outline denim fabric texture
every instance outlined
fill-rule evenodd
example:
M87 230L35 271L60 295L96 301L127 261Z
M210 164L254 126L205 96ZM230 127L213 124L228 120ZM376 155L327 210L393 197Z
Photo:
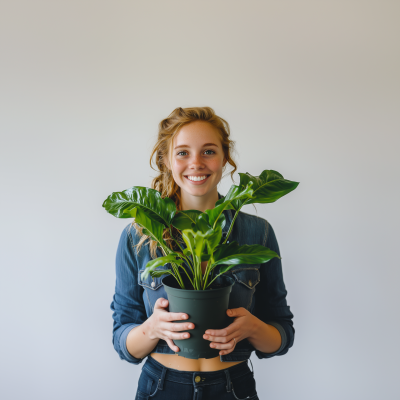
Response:
M208 400L212 399L225 400L258 400L256 389L256 384L253 373L245 362L233 366L222 370L211 372L189 372L167 368L150 356L149 356L143 366L141 374L139 378L137 391L135 400L148 400L154 398L158 400Z
M220 361L241 361L249 359L253 350L259 359L269 358L278 355L285 355L293 344L294 338L293 316L287 303L286 298L287 292L284 284L281 260L276 257L263 264L240 264L233 267L227 274L233 277L235 281L230 295L229 308L235 308L244 307L262 321L277 328L282 338L281 347L275 353L264 353L255 349L247 339L238 342L234 350L230 354L220 356ZM110 307L113 312L113 345L120 358L134 364L140 364L144 359L134 357L127 351L126 340L130 330L146 321L153 313L155 301L160 297L168 298L162 283L162 277L153 279L149 276L146 280L142 280L141 275L148 261L152 259L150 255L149 246L143 245L139 253L133 247L140 239L133 225L129 224L122 232L118 246L116 257L116 280L115 293ZM239 212L229 237L227 241L236 241L241 245L259 244L269 248L280 255L278 243L272 226L263 218L243 212ZM223 237L221 242L225 240L234 216L234 210L224 210L226 223L223 229ZM168 354L175 354L161 338L152 352ZM157 249L157 256L162 257L161 251ZM161 268L170 269L170 263ZM218 192L219 198L223 197Z

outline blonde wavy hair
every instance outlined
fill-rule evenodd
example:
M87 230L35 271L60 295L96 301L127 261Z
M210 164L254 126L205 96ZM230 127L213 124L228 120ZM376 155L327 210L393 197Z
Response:
M226 162L223 171L224 173L228 162L234 169L230 172L232 181L234 172L237 170L237 166L231 155L235 150L234 146L235 142L230 139L230 128L228 122L222 118L216 115L213 109L209 107L200 107L182 108L178 107L169 116L161 121L158 126L158 138L150 157L150 168L160 173L152 181L151 188L160 192L162 198L168 197L174 201L177 207L177 212L182 211L182 206L180 188L176 183L171 173L164 161L168 156L172 147L173 139L178 133L181 127L195 121L206 121L218 129L220 135L220 139ZM143 244L148 240L147 244L150 244L150 252L152 259L157 258L156 251L159 243L143 233L143 228L138 225L133 221L132 223L140 237L139 242L135 245L137 254L139 252ZM177 246L170 234L169 229L165 228L163 232L163 238L169 248L176 251ZM179 230L172 226L172 233L176 239ZM154 153L157 169L153 168L152 163Z

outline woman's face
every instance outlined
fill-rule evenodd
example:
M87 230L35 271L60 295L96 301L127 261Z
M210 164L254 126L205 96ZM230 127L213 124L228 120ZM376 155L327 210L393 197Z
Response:
M172 165L167 164L171 170L172 166L173 177L178 186L184 191L193 196L203 196L211 192L218 184L222 177L222 169L226 163L219 136L219 131L214 126L207 122L203 121L194 121L182 127L174 138L170 152Z

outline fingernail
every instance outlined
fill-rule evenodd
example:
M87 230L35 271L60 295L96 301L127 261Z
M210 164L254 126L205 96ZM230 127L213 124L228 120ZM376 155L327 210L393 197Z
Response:
M186 315L182 315L182 319L186 319L188 317Z

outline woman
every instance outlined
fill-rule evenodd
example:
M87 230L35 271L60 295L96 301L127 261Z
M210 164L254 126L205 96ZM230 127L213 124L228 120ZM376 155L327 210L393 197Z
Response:
M210 346L220 350L219 356L209 359L188 359L175 354L179 349L172 340L190 338L189 330L194 328L192 323L173 323L189 317L185 313L169 313L167 297L160 278L142 280L141 273L149 260L163 255L155 242L143 233L141 228L133 222L125 228L121 236L116 256L116 288L111 308L114 312L113 344L120 357L134 364L139 364L147 356L139 381L136 399L249 399L258 399L253 374L246 362L254 350L259 359L285 354L294 342L293 316L286 302L286 292L280 259L274 258L267 263L256 265L237 265L227 273L236 279L230 297L228 315L234 318L233 323L221 330L207 329L203 337L210 342ZM230 133L228 123L208 107L176 108L167 119L160 121L158 139L150 158L156 153L156 163L160 173L152 182L152 187L160 192L163 198L167 196L176 202L177 210L194 209L202 211L213 208L221 196L217 189L227 162L232 166L231 177L236 170L236 165L230 155L234 142L229 139ZM278 244L272 227L265 219L239 211L228 240L236 240L240 245L261 244L280 254ZM225 210L226 224L223 231L223 241L234 218L230 210ZM163 236L171 249L176 249L169 233L166 229ZM173 230L173 236L180 238L179 231ZM201 262L204 274L207 262Z

